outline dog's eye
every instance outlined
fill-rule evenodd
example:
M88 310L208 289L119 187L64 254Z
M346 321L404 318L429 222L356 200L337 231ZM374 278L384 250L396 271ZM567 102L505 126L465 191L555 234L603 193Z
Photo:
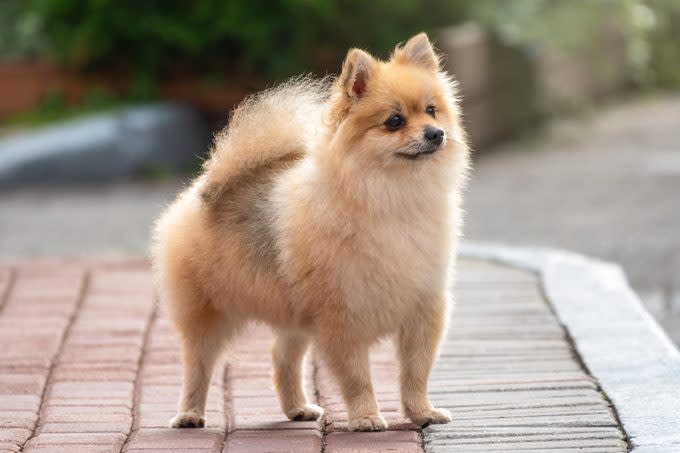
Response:
M425 110L426 113L434 118L435 116L435 107L432 105L428 105Z
M390 130L395 131L399 129L404 126L405 122L405 119L399 114L394 114L384 123L386 127Z

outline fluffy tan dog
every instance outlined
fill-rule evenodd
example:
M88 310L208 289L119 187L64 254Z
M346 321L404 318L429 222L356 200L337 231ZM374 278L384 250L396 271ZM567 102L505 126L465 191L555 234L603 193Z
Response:
M369 371L369 347L383 337L394 336L401 365L400 381L404 413L418 425L450 422L449 412L434 407L427 396L427 382L447 322L453 264L460 222L460 192L465 179L468 153L451 79L440 68L439 60L425 34L419 34L395 50L389 61L379 61L360 49L349 50L340 76L331 83L300 78L246 100L234 113L228 128L218 136L202 175L167 209L156 225L153 259L159 293L181 336L185 371L178 415L171 420L171 427L203 427L206 396L214 365L222 350L249 321L267 322L277 334L273 354L274 381L285 415L293 420L312 420L322 416L322 408L310 403L303 386L303 360L311 341L336 376L348 409L350 430L385 430L374 394Z

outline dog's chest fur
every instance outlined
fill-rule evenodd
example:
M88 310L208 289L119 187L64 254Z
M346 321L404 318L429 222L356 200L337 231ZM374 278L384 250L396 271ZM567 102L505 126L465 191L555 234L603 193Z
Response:
M354 244L348 245L345 253L335 259L337 264L332 272L342 295L343 301L358 318L378 334L385 334L404 322L406 317L412 316L414 310L425 309L428 303L434 302L446 285L449 252L440 239L445 233L438 230L434 222L427 224L413 222L408 224L398 224L382 225L378 231L364 231L355 236Z
M413 315L415 310L427 309L428 304L439 302L448 284L453 229L451 224L446 193L437 193L433 187L431 194L419 193L420 199L406 210L384 214L349 212L347 208L321 202L316 198L318 191L308 191L309 199L304 205L290 204L281 209L288 213L283 220L282 262L291 280L306 279L308 287L324 287L328 297L341 305L365 331L376 337L391 333ZM298 178L290 178L297 181L290 193L296 193L298 201L303 189ZM297 218L296 210L305 212L304 220ZM286 196L278 198L285 205Z

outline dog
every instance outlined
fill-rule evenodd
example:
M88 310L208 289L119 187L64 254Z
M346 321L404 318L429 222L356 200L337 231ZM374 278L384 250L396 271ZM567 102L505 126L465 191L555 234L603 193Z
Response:
M310 402L303 383L303 364L310 342L335 376L348 410L348 429L354 431L382 431L387 427L376 402L369 370L369 347L384 337L393 337L400 362L400 383L403 412L417 425L450 422L450 412L434 407L427 394L427 384L449 316L455 256L461 225L461 195L466 179L469 154L453 79L445 73L427 35L422 32L396 48L388 61L380 61L361 49L349 50L339 76L331 81L300 77L246 99L233 113L228 126L218 135L200 176L166 209L155 226L152 254L155 281L160 298L179 334L183 352L184 377L178 413L170 422L171 428L203 427L208 387L216 360L243 327L253 320L271 325L276 336L273 352L273 380L285 415L292 420L316 420L324 411Z

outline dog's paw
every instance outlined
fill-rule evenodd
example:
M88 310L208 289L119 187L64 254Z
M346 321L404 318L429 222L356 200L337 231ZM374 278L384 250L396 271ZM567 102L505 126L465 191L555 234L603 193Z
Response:
M369 416L361 417L349 420L348 427L349 431L384 431L387 427L387 423L384 418L379 415L373 415Z
M422 427L427 426L431 424L443 424L448 423L452 421L451 415L449 411L445 409L432 408L431 410L418 414L411 414L409 417L414 423Z
M170 420L169 426L172 428L203 428L205 425L205 418L201 416L194 412L183 412L178 414Z
M286 411L286 415L290 420L297 421L313 421L319 419L323 415L324 411L321 407L313 404L305 404L305 405L291 409Z

